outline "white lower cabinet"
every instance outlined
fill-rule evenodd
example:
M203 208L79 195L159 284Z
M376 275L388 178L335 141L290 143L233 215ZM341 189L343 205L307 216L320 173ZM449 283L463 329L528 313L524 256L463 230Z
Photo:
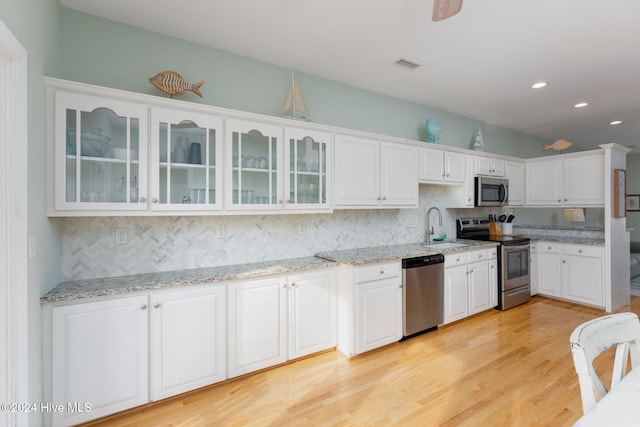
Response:
M345 355L352 356L398 341L402 338L402 283L401 264L399 260L394 262L359 266L341 265L339 295L339 330L338 347Z
M161 399L221 381L226 379L226 340L225 289L224 285L156 294L150 296L151 333L150 346L150 388L152 401Z
M539 294L539 281L540 283L539 274L539 268L538 243L533 243L532 241L530 248L530 282L531 296Z
M289 287L289 297L288 302L289 320L288 337L289 345L288 358L292 359L300 357L330 348L335 347L337 339L337 325L335 279L333 271L322 271L318 272L300 274L288 277Z
M333 269L296 275L229 283L227 284L228 292L229 345L228 372L230 378L281 363L294 358L333 347L335 347L336 334L334 277Z
M592 245L562 244L550 242L537 242L538 252L537 274L540 294L548 296L557 297L576 302L600 307L604 307L603 274L603 252L602 247Z
M444 288L444 324L450 323L489 309L497 305L497 269L496 248L492 249L445 255Z
M68 426L84 422L147 403L148 397L148 297L144 295L104 301L53 307L51 312L51 402L55 405L63 405L64 411L52 411L50 423L54 426ZM91 405L88 411L83 410L85 402Z

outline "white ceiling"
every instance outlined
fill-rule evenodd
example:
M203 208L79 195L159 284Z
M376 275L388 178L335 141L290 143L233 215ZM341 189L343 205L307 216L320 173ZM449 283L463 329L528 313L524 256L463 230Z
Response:
M183 0L59 0L63 6L149 30L391 96L549 139L566 139L585 149L612 142L635 147L640 131L640 0L465 0L460 14L435 24L431 19L433 0ZM394 64L401 58L420 64L414 71ZM548 88L533 91L529 85L541 80L549 82ZM572 105L581 101L590 102L587 108L575 109ZM619 126L608 125L614 119L623 120Z

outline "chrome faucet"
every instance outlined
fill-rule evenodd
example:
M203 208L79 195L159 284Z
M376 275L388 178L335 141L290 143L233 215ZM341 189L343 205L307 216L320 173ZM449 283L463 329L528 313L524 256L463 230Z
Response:
M439 226L441 227L443 226L443 222L441 213L437 207L431 207L427 212L427 233L426 231L427 237L427 242L431 244L431 236L434 234L434 230L432 226L430 226L430 219L429 219L431 211L435 209L438 214L439 218Z

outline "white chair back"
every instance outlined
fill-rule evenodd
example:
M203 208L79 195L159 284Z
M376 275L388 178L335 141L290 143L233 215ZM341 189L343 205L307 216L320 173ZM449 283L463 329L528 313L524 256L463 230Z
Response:
M597 374L593 366L593 360L600 354L613 346L617 346L614 362L612 380L610 389L614 388L627 373L628 354L631 354L632 368L640 364L640 322L636 313L617 313L592 320L584 323L577 327L570 336L570 340L574 363L579 380L583 409L585 413L595 405L608 391Z

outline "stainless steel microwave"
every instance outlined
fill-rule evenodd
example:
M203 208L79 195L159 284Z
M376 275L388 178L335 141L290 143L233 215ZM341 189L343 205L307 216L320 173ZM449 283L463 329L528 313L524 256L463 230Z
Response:
M508 201L508 179L494 178L482 176L475 176L475 206L504 206Z

